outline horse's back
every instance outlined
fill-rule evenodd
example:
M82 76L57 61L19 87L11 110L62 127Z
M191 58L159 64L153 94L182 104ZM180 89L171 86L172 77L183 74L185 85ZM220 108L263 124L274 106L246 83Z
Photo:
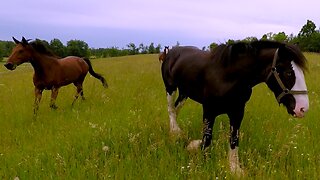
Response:
M83 80L87 73L88 73L89 67L88 65L82 58L74 56L69 56L59 60L59 63L61 67L62 72L62 76L64 76L71 81L74 81Z
M69 70L69 68L81 71L88 71L89 67L87 63L83 60L84 59L76 56L69 56L64 58L63 58L59 60L60 65L65 66L63 67L68 67Z
M205 78L205 70L210 62L210 52L204 51L194 47L176 47L169 51L167 55L165 60L162 65L162 74L164 83L167 89L172 90L179 88L179 92L199 102L201 101L203 92L203 86Z
M200 73L207 64L209 63L210 59L210 52L204 51L201 50L195 47L189 46L185 46L187 47L176 47L169 51L163 64L162 74L163 73L169 73L173 76L179 75L180 74L184 76L188 76L189 73Z

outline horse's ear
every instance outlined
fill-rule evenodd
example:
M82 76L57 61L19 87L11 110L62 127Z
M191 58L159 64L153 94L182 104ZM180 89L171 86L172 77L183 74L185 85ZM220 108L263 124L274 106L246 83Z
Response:
M23 37L22 38L22 44L24 45L28 45L28 41Z
M20 44L21 42L16 39L13 37L12 37L14 41L16 44Z

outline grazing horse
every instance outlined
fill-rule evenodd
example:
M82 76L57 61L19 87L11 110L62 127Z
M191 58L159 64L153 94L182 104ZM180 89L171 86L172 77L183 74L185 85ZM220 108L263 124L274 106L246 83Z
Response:
M230 120L230 148L229 155L230 167L232 172L241 172L238 156L239 130L244 113L246 103L250 98L252 92L252 88L256 85L264 82L274 94L279 104L283 104L286 108L288 113L299 118L303 117L309 107L309 103L306 84L304 78L304 72L306 69L306 59L302 53L295 46L288 44L270 41L257 41L249 43L240 42L232 45L220 45L211 52L203 51L193 47L176 47L170 50L166 55L161 67L163 81L166 89L171 132L178 133L181 131L176 121L177 113L187 98L189 98L201 104L203 108L203 139L193 141L189 144L188 149L197 148L200 146L204 150L211 144L212 134L212 130L216 117L221 114L227 114ZM174 103L177 88L180 94Z
M61 59L56 56L39 41L34 41L30 43L23 37L21 42L13 37L13 39L16 45L4 66L9 70L13 70L21 64L26 62L30 62L34 70L33 82L35 87L35 93L34 114L36 114L39 107L39 105L42 95L44 89L52 91L51 97L50 108L56 109L57 107L55 103L58 93L60 87L73 83L77 87L77 92L74 100L72 104L78 99L79 95L84 99L83 89L82 85L85 78L88 72L94 77L100 80L105 88L107 87L107 83L105 79L99 74L95 73L92 67L90 60L86 58L82 58L73 56L69 56Z

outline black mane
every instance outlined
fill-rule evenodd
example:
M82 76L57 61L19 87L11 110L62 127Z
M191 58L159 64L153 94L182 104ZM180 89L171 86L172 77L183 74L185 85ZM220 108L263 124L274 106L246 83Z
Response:
M59 58L56 54L51 51L41 40L36 40L34 41L30 43L29 43L32 47L35 50L39 53L50 56L54 57Z
M231 65L235 58L233 57L236 57L242 54L245 54L250 55L254 57L261 49L270 48L279 48L279 52L281 52L285 55L291 57L297 65L305 71L306 69L307 71L307 61L305 57L299 49L298 47L292 44L284 43L275 41L259 40L261 41L245 42L237 42L233 44L229 45L222 44L217 47L213 50L212 55L215 56L215 59L219 59L226 66Z
M226 66L233 64L234 60L238 58L235 57L242 55L251 56L255 56L256 51L252 51L252 46L250 43L242 42L239 42L229 45L222 44L217 47L213 50L212 55L216 59L220 60L223 65Z
M269 48L279 48L279 52L282 53L284 52L285 55L291 57L294 62L301 68L305 71L307 70L307 60L303 54L297 46L293 44L285 43L274 41L267 41L265 40L261 41L255 41L250 44L258 49Z

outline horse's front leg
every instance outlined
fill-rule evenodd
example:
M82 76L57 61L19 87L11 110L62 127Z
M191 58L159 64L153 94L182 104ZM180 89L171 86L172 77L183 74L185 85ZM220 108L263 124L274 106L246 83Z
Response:
M216 116L212 113L212 109L211 108L204 105L203 106L203 133L202 144L201 149L204 150L211 144L212 136L212 131Z
M201 149L204 150L211 144L212 136L213 124L214 126L215 119L217 115L216 115L211 112L210 111L209 107L203 106L203 136L202 140L194 140L188 145L187 149L190 150L199 149L200 145L201 147Z
M230 143L229 158L230 168L231 172L239 175L243 174L243 171L240 166L239 158L238 154L239 138L239 131L240 127L244 114L244 107L243 107L241 108L240 108L235 111L228 113L228 114L230 121Z
M58 96L59 88L53 87L51 91L51 96L50 107L53 109L57 109L58 108L55 103L57 96Z
M35 88L35 94L34 109L34 115L38 115L37 114L39 108L39 104L41 100L42 94L42 92L43 90L36 87Z

